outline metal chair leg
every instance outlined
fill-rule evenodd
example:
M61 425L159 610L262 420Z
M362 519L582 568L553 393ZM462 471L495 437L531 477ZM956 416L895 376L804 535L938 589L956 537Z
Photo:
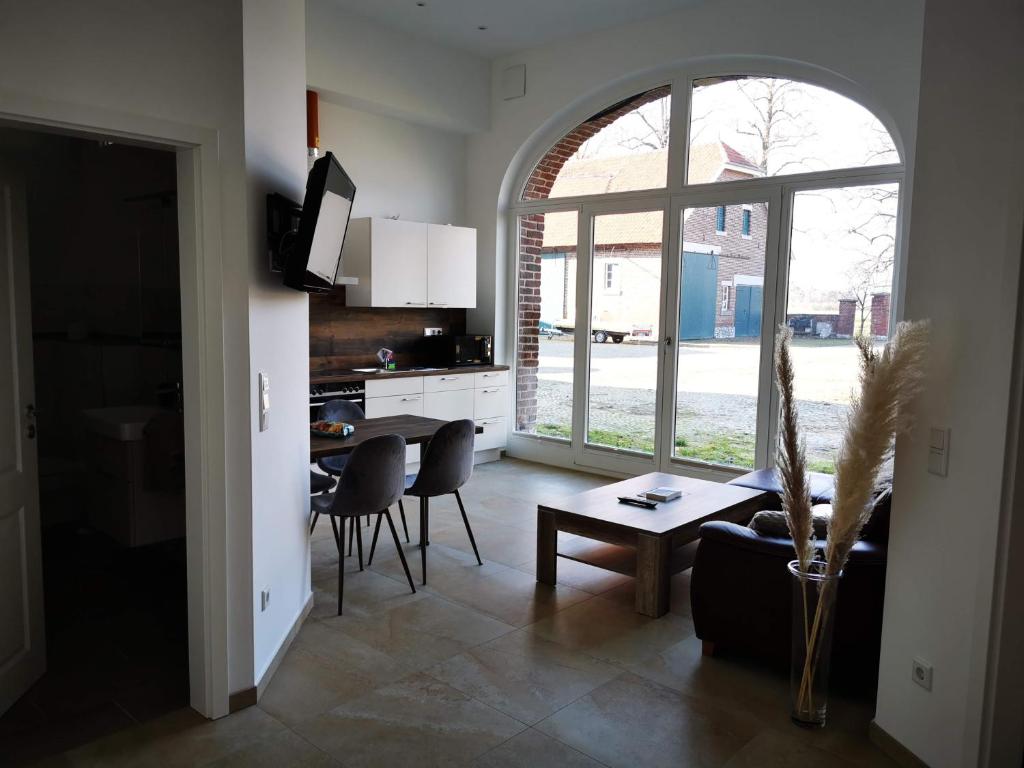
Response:
M382 514L379 514L373 535L367 564L367 568L371 566L381 526L382 518Z
M353 552L353 544L355 529L358 524L357 518L349 518L348 545L348 556L352 556Z
M341 616L342 612L344 581L344 569L343 536L344 526L343 522L341 532L339 532L333 514L330 518L337 548L339 556L338 567L338 602L337 615Z
M389 510L385 510L380 517L386 517L405 573L412 592L416 592L411 573L398 537L396 529L391 516ZM380 518L378 518L378 527L379 529Z
M314 512L312 518L310 526L310 535L312 535L319 517L321 513L317 512Z
M426 542L425 535L427 515L427 499L424 497L420 497L420 540L419 545L421 553L422 573L422 584L426 585Z
M454 492L472 547L479 565L482 565L482 563L475 540L461 496L458 490L455 490Z
M403 502L399 498L398 503L400 515L401 520L407 543L411 542L410 541L409 533L407 525Z
M360 572L364 570L363 561L363 553L362 528L357 517L353 521L356 532L356 537L358 554L359 568Z

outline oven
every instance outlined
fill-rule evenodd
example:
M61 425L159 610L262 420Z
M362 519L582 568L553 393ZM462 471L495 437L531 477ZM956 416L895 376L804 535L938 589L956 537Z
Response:
M310 388L310 422L316 421L320 406L325 403L334 400L346 400L356 403L365 413L365 381L356 381L354 382L312 384Z

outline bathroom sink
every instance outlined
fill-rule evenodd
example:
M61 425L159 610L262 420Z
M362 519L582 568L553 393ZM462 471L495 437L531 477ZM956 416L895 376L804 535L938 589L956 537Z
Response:
M82 415L89 430L95 433L120 441L137 441L144 439L144 428L152 417L162 412L160 408L153 406L124 406L83 410Z

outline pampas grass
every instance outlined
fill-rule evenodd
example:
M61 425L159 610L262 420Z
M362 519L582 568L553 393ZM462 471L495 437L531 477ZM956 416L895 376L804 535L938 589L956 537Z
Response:
M836 583L863 528L873 512L879 470L890 456L896 435L909 425L908 405L921 389L929 332L928 321L900 323L880 354L875 352L867 339L857 339L861 359L860 393L852 402L843 441L837 458L831 520L827 532L823 570L827 579L819 584L820 593L812 623L806 609L806 578L800 577L805 593L804 632L805 654L801 680L795 706L802 720L812 721L814 710L812 684L820 658L822 636L834 604ZM815 546L802 527L802 497L807 487L801 443L796 435L796 415L792 391L792 365L789 355L789 332L781 333L776 363L782 404L782 441L779 464L788 519L793 518L790 528L802 574L810 573L804 561L811 562L806 550L809 544L812 558ZM806 522L810 526L810 508Z
M778 389L781 403L780 426L780 440L777 463L781 479L783 509L801 570L807 572L814 557L815 550L810 492L807 475L804 443L799 434L797 410L794 393L794 372L790 350L792 331L787 325L781 325L777 334L775 362Z

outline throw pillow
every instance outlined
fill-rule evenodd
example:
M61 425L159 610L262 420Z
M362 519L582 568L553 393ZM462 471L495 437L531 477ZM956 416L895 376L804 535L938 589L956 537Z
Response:
M764 510L755 514L748 527L760 534L766 536L785 538L790 536L785 513L781 511L769 510ZM831 504L820 504L812 507L812 523L815 537L820 540L824 540L827 534L827 528L832 512Z

